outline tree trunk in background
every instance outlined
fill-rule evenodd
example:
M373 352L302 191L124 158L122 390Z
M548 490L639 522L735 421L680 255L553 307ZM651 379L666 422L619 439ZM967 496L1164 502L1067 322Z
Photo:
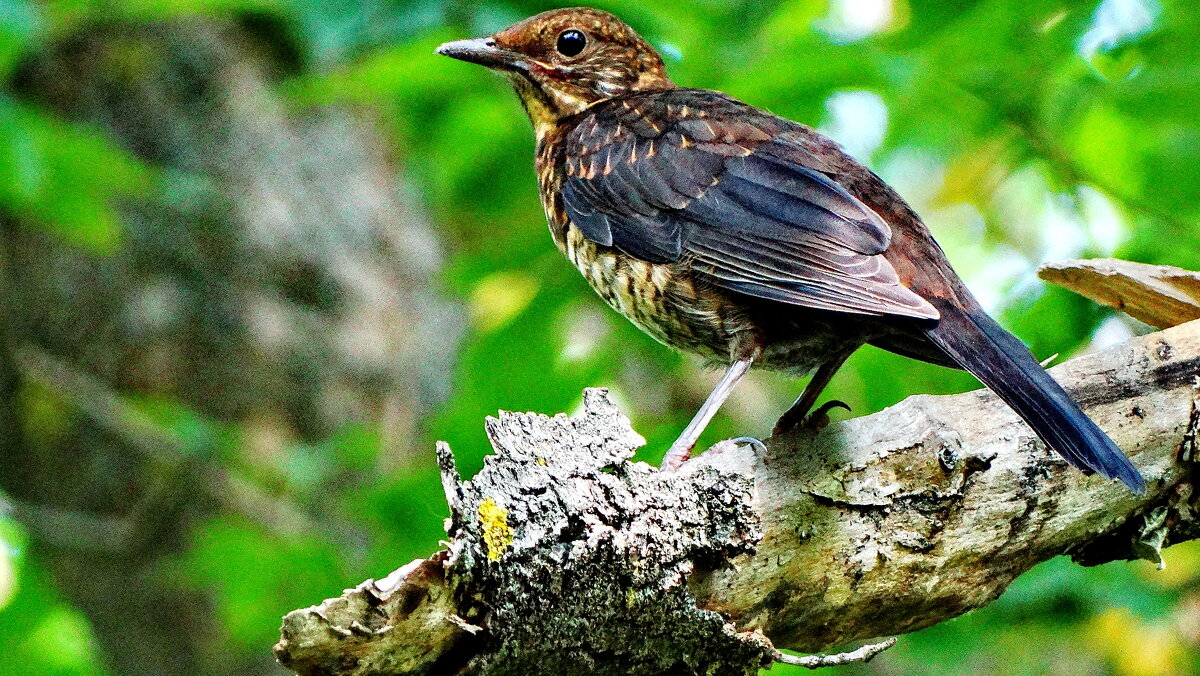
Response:
M161 174L162 191L122 209L128 237L115 255L93 257L36 228L8 228L3 253L8 262L9 346L32 345L37 367L17 386L4 388L3 413L31 392L62 405L56 430L30 424L26 442L0 445L3 487L34 536L33 555L51 571L61 592L89 616L112 669L120 674L277 673L264 647L261 659L244 664L222 647L223 631L204 592L179 590L162 570L185 546L191 524L218 511L268 509L272 515L250 514L284 529L303 528L304 514L328 514L336 492L315 490L317 503L273 509L274 494L238 500L224 494L229 477L204 457L214 449L172 448L122 433L124 421L99 419L101 393L179 402L217 424L237 424L242 434L233 466L277 467L290 444L319 442L350 422L378 421L386 436L376 473L408 463L416 436L415 421L446 392L459 321L456 309L432 290L442 254L432 229L407 194L395 162L369 114L337 108L294 110L273 90L279 68L269 48L245 27L195 20L150 26L95 25L45 50L21 75L24 95L70 119L96 124ZM9 383L7 361L0 363L0 382Z

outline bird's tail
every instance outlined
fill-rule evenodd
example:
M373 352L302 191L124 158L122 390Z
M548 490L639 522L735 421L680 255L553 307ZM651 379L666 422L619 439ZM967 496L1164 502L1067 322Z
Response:
M943 316L936 326L927 330L927 336L960 365L998 395L1051 447L1073 465L1086 473L1098 472L1107 478L1118 478L1139 495L1145 491L1144 479L1119 448L1079 407L1033 356L1026 346L978 307L965 310L946 304L938 304Z

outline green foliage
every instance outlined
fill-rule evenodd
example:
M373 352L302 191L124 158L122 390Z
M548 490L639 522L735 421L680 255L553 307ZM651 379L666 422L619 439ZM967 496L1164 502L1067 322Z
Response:
M173 572L186 587L205 590L213 594L217 602L218 617L229 637L229 651L251 653L274 643L278 636L279 608L308 606L312 599L324 598L339 591L331 582L346 574L336 550L315 533L289 534L266 531L263 526L235 516L214 518L195 532L192 548Z
M15 65L26 49L40 38L44 28L44 21L41 15L32 4L19 0L6 3L0 13L0 75L7 77L12 73Z
M0 76L13 85L0 91L0 209L22 227L48 229L96 254L121 250L124 203L152 194L178 206L216 188L204 177L151 166L92 124L63 119L16 91L20 63L47 43L99 22L214 19L253 26L265 44L281 44L296 58L277 92L296 110L337 104L368 112L451 252L441 282L467 308L471 329L456 362L452 396L424 426L428 443L396 467L385 462L387 433L378 419L355 424L316 444L283 443L275 454L248 452L248 429L214 422L171 397L134 397L128 403L144 423L178 443L179 462L207 463L249 490L238 499L272 501L278 508L259 521L231 508L187 533L188 550L161 572L185 589L213 597L231 655L265 655L277 634L279 616L436 550L446 510L432 456L433 439L449 440L466 474L476 471L488 451L481 418L498 410L571 411L585 385L610 385L650 444L642 455L655 461L703 398L707 382L695 363L661 347L603 307L547 237L532 170L533 139L515 97L489 72L433 55L440 41L492 31L550 5L524 1L484 3L285 0L145 0L0 3ZM1042 358L1087 349L1097 329L1111 314L1066 291L1043 288L1033 273L1048 258L1107 255L1200 269L1200 40L1200 3L1147 0L922 0L651 3L615 0L596 4L627 19L667 54L669 72L679 84L714 88L835 134L913 202L973 288ZM1056 560L1024 576L995 606L911 636L870 668L928 673L1180 672L1196 657L1197 555L1195 547L1169 550L1184 574L1114 564L1090 571ZM14 521L0 519L0 672L103 674L87 619L56 594L45 562L30 552L26 534ZM914 393L950 393L978 387L969 377L866 348L853 358L828 391L863 415ZM803 383L756 373L701 442L766 431ZM29 405L46 433L72 416L48 394ZM872 19L866 5L890 7L890 14ZM1144 328L1117 318L1131 332ZM1141 644L1125 635L1155 637Z
M70 124L41 113L0 93L0 207L25 216L34 224L54 230L70 241L98 252L110 251L119 244L122 228L114 203L121 198L144 193L150 183L150 172L94 129Z
M30 560L28 535L20 525L0 513L0 619L0 652L4 673L14 676L77 676L106 674L100 662L92 632L86 617L61 599L48 575ZM0 495L0 510L6 505Z

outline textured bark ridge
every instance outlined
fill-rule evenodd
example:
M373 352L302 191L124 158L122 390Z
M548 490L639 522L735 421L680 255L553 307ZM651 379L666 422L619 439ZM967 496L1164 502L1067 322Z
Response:
M686 585L698 568L724 565L733 557L751 553L762 535L752 504L753 475L748 471L722 471L699 466L685 476L661 473L647 464L629 462L635 450L645 443L602 390L587 390L583 415L575 418L505 413L487 422L487 433L498 452L470 482L459 482L448 447L438 447L454 525L448 565L470 620L488 626L495 649L471 664L482 673L527 674L535 673L656 674L673 672L753 673L769 660L770 646L759 634L741 633L720 615L697 607Z
M1052 371L1133 460L1148 480L1147 494L1138 498L1117 484L1072 470L989 392L915 397L876 414L830 426L821 432L768 439L765 452L727 441L670 475L629 459L641 440L600 389L585 392L585 412L579 417L503 414L486 425L496 453L471 481L460 481L447 446L437 449L451 511L449 549L317 606L288 614L276 654L284 665L304 674L442 673L567 674L752 673L781 648L816 651L853 641L916 630L990 603L1019 575L1041 561L1066 553L1086 564L1129 558L1157 558L1161 547L1198 536L1193 514L1192 462L1200 420L1195 382L1200 370L1200 322L1192 322L1067 363Z

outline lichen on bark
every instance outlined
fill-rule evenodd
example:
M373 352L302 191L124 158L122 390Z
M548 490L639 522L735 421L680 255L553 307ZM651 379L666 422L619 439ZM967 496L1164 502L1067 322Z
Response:
M450 554L447 568L466 622L485 626L491 646L469 669L488 674L525 674L561 670L567 673L622 674L705 673L750 674L771 660L772 647L759 633L741 632L718 613L697 607L687 584L696 571L726 566L731 557L752 553L762 534L752 503L753 476L748 472L697 465L684 475L666 474L631 458L642 442L602 389L586 390L583 415L575 417L504 413L488 421L487 430L497 454L486 459L484 469L469 481L458 480L447 446L438 447L452 513Z

